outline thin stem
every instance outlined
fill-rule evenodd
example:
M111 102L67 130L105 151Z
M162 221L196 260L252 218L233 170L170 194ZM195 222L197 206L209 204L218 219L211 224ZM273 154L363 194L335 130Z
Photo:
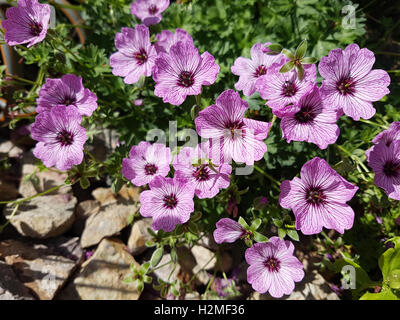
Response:
M14 75L8 74L7 75L7 76L12 78L18 81L31 85L35 85L37 83L30 80L19 77Z
M7 222L1 226L0 227L0 234L10 222L11 220L14 216L18 209L19 205L20 204L17 204L14 209L10 216L7 218Z
M63 47L65 51L69 53L75 58L77 62L80 62L80 58L77 56L66 46L65 45L60 39L55 36L51 35L53 34L48 34L49 38L56 41L57 43Z
M371 120L360 119L360 123L361 122L372 125L378 127L385 129L388 129L388 126L387 126L377 123L370 121Z
M329 243L333 245L334 243L334 241L330 238L326 234L324 230L321 231L321 235L323 235L323 236L327 241Z
M271 130L277 118L276 114L275 116L274 114L271 122L271 125L268 131L268 135Z
M280 190L280 182L267 173L262 169L256 165L254 163L254 168L260 173L270 180L274 184L273 186L279 190Z
M364 172L370 172L366 166L364 164L359 157L353 154L342 146L340 145L334 145L340 150L346 154L352 159L356 161L360 166L362 168L366 171Z
M51 188L45 191L29 197L18 200L5 201L1 201L0 204L4 204L13 203L16 205L20 205L19 204L33 199L52 192L66 185L67 184L63 184Z

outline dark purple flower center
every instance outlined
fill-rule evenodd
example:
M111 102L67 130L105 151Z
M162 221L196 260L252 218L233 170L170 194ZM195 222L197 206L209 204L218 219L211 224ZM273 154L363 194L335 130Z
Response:
M286 97L290 97L294 96L297 92L297 87L295 83L291 81L285 81L285 82L282 87L282 95Z
M145 171L146 175L153 175L158 171L158 167L156 165L152 164L146 164L145 167Z
M277 259L273 257L268 257L264 263L265 267L267 268L269 272L278 272L280 268L280 261Z
M74 139L74 134L66 130L63 130L57 134L56 139L61 145L62 146L68 146L72 144Z
M75 97L70 96L66 96L62 102L63 105L72 105L76 103L77 102Z
M238 136L238 130L240 130L242 134L243 132L242 128L244 127L244 124L242 120L238 120L236 121L231 121L225 124L225 128L229 130L231 134L232 139L233 139Z
M184 87L191 87L194 83L194 76L192 72L190 71L182 71L180 75L179 76L178 85Z
M400 174L400 162L398 161L397 161L390 160L386 162L383 169L384 174L388 177L398 177Z
M300 111L297 112L294 116L296 120L300 123L307 123L312 122L312 121L316 116L317 115L313 112L313 108L309 106L303 106Z
M322 189L319 187L311 187L306 191L305 200L309 203L315 205L319 205L325 203L326 199L326 195L324 193L323 189Z
M158 11L158 9L156 5L151 5L148 9L149 14L153 15L157 13Z
M139 65L143 65L148 60L148 56L146 50L142 48L138 51L139 52L134 53L134 57Z
M257 67L255 72L254 75L255 77L259 77L266 74L267 70L267 68L263 65L261 65Z
M29 23L30 33L33 36L39 36L41 33L43 29L42 24L38 22L32 21Z
M166 195L163 200L164 202L164 207L168 208L169 209L174 209L177 205L178 202L177 199L176 195L171 193L170 195Z
M193 173L193 175L196 179L198 181L205 181L209 180L210 177L209 176L210 172L207 166L207 165L202 164L204 165L199 166Z
M337 83L337 88L343 96L344 95L353 94L355 91L355 81L351 78L346 78L339 80Z

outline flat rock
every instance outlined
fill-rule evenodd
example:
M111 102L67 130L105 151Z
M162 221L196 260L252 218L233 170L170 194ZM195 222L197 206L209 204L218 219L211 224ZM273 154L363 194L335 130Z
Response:
M74 210L77 200L76 198L66 194L62 194L58 195L49 195L38 197L20 204L17 211L10 221L11 223L21 235L35 238L44 239L58 236L66 232L72 225L75 219ZM13 210L12 205L7 205L4 210L4 214L8 219Z
M192 253L196 260L197 264L193 270L196 274L200 269L204 269L207 270L215 268L217 260L216 259L213 252L210 250L204 247L199 245L195 245L192 249Z
M90 216L98 213L100 209L100 203L96 200L86 200L79 203L78 204L75 209L75 221L73 225L72 229L75 233L79 235L83 232L86 221Z
M103 238L115 235L128 225L130 215L135 213L137 210L137 205L113 204L101 207L98 213L90 216L87 221L81 239L81 247L86 248L98 244Z
M60 246L69 240L65 238L64 240L60 240L57 246L55 244L51 245L44 244L32 244L14 240L8 240L0 242L0 257L9 265L13 268L19 280L37 296L40 300L49 300L53 299L58 290L64 285L71 274L77 266L78 262L64 256L58 252ZM77 239L74 239L75 243L77 243Z
M98 188L92 191L92 196L103 206L109 204L116 203L117 201L117 197L114 193L111 188Z
M125 184L118 193L119 199L120 200L124 200L125 202L134 203L139 201L140 193L140 188L131 186L132 187L127 187Z
M128 247L132 255L137 255L143 253L147 248L145 245L146 241L153 239L151 235L146 229L151 228L152 222L152 218L145 218L134 222L130 236L128 240Z
M20 282L12 269L12 267L0 260L0 275L1 273L0 282L0 300L32 300L33 298L29 292L28 288L26 287Z
M0 143L0 157L2 154L4 155L11 158L14 157L18 157L22 155L23 151L23 150L8 140L9 141L7 141Z
M168 252L168 254L164 254L161 260L158 265L159 266L166 264L166 265L160 268L157 268L154 272L155 275L162 280L166 282L172 282L178 279L178 275L181 269L179 265L179 263L175 269L174 268L174 263L169 263L167 262L171 261L171 256Z
M47 190L53 187L63 184L67 177L67 173L60 173L55 171L47 170L39 172L37 168L37 159L33 156L32 152L24 152L22 160L22 177L21 182L19 188L19 193L24 197L30 197ZM66 185L48 194L66 194L72 192L72 187ZM29 180L29 178L34 172L34 175Z
M104 239L100 243L93 256L82 265L82 269L77 276L58 297L58 299L65 300L136 300L139 298L139 294L135 287L134 283L124 283L123 280L127 277L130 272L130 265L133 264L139 266L132 256L127 252L124 244L118 240L110 239Z

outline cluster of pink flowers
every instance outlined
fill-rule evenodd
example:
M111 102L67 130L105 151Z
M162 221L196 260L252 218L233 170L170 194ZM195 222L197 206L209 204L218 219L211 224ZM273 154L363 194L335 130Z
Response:
M177 224L185 224L189 219L191 214L194 210L194 204L193 199L195 195L199 198L213 198L220 190L228 187L230 183L229 175L232 170L231 166L225 163L215 167L210 160L210 149L208 143L201 143L195 148L186 147L182 148L177 156L173 159L172 163L175 170L174 178L166 177L170 171L171 155L170 149L164 145L159 143L152 144L143 141L131 148L129 158L124 158L122 164L122 173L133 185L140 186L149 185L150 189L142 192L140 196L141 207L140 212L143 217L153 217L153 230L163 230L167 232L174 230Z
M45 83L40 90L36 110L38 113L31 127L31 132L32 138L38 141L33 152L36 157L42 160L43 164L47 167L55 166L60 170L70 170L73 166L81 163L83 159L83 147L86 141L86 130L81 126L82 116L91 116L93 112L97 107L97 96L82 85L82 78L73 74L63 75L60 79L46 79Z
M157 42L153 45L151 44L149 30L146 25L138 25L134 28L122 28L121 33L117 33L115 40L115 45L118 51L110 56L110 64L114 75L124 77L124 83L131 84L138 82L142 76L148 77L152 76L155 82L155 95L163 99L163 102L175 105L179 105L183 103L188 95L199 95L202 91L202 85L212 85L216 80L220 68L215 62L214 58L210 53L206 52L200 55L190 35L184 29L176 29L175 33L164 29L160 34L156 35Z
M344 113L355 120L371 118L375 112L371 102L379 100L389 92L390 77L385 70L371 70L375 60L374 54L366 48L361 49L355 44L348 45L345 50L339 49L332 50L327 57L322 57L318 70L324 79L320 88L316 86L316 68L314 64L304 66L305 72L303 79L299 80L296 69L283 73L279 72L280 68L290 60L282 54L274 55L268 55L268 44L256 43L251 50L251 60L239 57L232 68L232 72L240 77L235 87L246 95L250 96L255 92L259 92L262 98L267 100L267 104L275 115L281 119L281 126L283 137L288 141L304 141L316 144L320 149L326 149L329 144L335 143L340 133L336 122Z

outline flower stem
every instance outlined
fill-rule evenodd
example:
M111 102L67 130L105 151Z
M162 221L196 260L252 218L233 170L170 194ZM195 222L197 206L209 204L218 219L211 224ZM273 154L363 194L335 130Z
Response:
M271 130L277 118L276 114L275 116L274 114L273 117L271 121L271 125L268 131L268 135Z
M30 85L34 85L37 83L30 80L19 77L14 75L8 74L7 75L7 76L13 78L13 79Z
M34 199L34 198L42 196L58 189L66 185L67 184L63 184L51 188L45 191L29 197L18 200L19 199L8 201L1 201L0 204L4 204L13 203L16 205L18 205L21 203Z
M362 168L368 173L370 172L366 166L364 164L359 157L353 154L342 146L340 145L334 145L340 150L346 154L352 159L356 161L360 166Z
M0 226L0 234L10 222L13 217L17 211L19 206L19 204L17 204L11 214L7 219L7 222Z
M388 126L383 125L378 123L363 119L360 119L360 123L361 122L372 125L378 127L385 129L388 129Z
M270 180L272 183L273 181L273 186L278 190L280 191L280 187L279 189L281 183L274 178L270 175L267 173L262 169L256 165L254 163L254 168L260 173Z

